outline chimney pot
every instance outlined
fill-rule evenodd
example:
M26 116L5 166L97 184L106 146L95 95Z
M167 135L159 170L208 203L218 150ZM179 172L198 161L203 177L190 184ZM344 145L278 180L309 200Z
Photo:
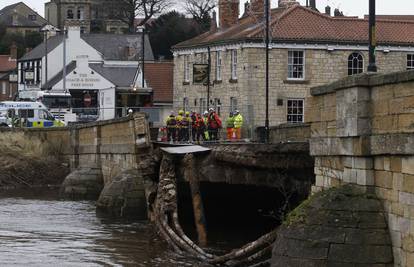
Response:
M325 14L329 16L331 16L331 8L328 4L325 8Z
M310 0L310 7L315 10L317 9L316 6L316 0Z
M220 21L219 26L222 28L226 28L234 25L237 24L239 16L239 7L240 1L238 0L219 0L219 14L220 18L219 19Z

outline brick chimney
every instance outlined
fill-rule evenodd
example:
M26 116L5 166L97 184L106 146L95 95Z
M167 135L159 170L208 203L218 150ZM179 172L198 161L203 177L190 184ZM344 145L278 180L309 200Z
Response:
M264 16L265 6L265 0L251 0L250 8L253 15L260 19L266 17Z
M283 8L287 8L294 5L298 4L298 2L294 0L278 0L278 6Z
M239 0L219 0L219 5L218 3L219 9L219 24L220 28L226 28L236 24L238 20L239 16Z
M13 43L10 47L10 58L15 60L16 58L17 60L17 46L13 41Z

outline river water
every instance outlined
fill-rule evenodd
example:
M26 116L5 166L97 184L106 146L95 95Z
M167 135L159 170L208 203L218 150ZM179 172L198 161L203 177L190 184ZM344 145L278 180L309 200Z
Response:
M96 217L94 202L81 202L59 201L55 191L35 190L28 191L16 191L0 192L0 266L138 266L158 266L162 267L185 266L199 266L190 260L180 258L169 250L165 244L157 237L152 226L145 222L115 221Z

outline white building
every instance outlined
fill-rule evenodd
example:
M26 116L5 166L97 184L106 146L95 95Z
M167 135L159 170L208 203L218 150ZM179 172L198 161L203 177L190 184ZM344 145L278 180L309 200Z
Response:
M45 95L59 95L63 97L70 94L72 111L80 115L86 115L101 119L109 119L125 115L126 108L135 107L144 107L152 105L152 89L147 86L147 82L142 79L141 63L142 53L142 34L126 35L104 34L80 34L80 27L70 27L65 38L63 34L52 37L22 57L18 62L18 90L20 99L35 99ZM147 36L145 36L145 61L153 61L153 53ZM57 102L61 101L56 97Z

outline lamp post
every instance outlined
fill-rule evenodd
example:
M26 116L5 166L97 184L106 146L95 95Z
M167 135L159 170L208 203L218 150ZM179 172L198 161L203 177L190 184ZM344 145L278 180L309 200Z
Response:
M269 23L269 18L270 0L266 0L265 2L266 30L265 38L266 52L266 71L265 69L266 75L265 81L266 101L265 105L266 107L265 130L266 137L265 138L265 143L269 143L270 136L269 121L269 44L270 40L269 31L270 30Z
M376 44L376 8L376 4L375 0L369 0L369 59L368 72L377 72L376 60L375 56Z
M145 26L143 25L137 27L137 32L140 33L141 33L142 51L141 59L142 63L141 70L142 68L142 88L146 87L145 86L145 76L144 78L145 72L145 65L144 67L145 61Z

